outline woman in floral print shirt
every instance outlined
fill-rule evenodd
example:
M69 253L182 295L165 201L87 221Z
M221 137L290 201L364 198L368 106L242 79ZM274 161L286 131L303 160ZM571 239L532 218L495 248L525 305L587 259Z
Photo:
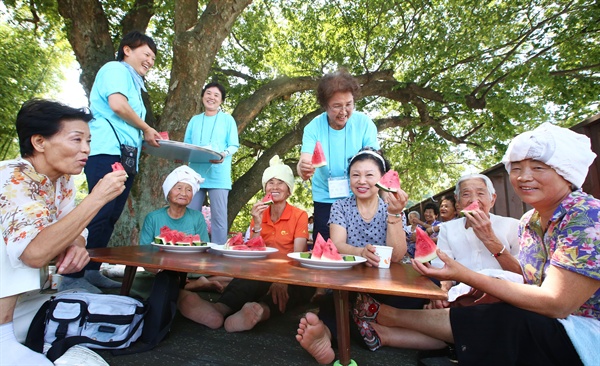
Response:
M85 248L87 237L86 226L99 210L123 191L126 174L122 171L107 174L88 196L76 208L74 183L71 175L79 174L86 164L90 149L90 132L88 124L92 117L90 113L81 109L75 109L56 102L44 100L30 100L23 105L17 116L16 126L22 158L0 162L0 231L2 235L0 246L0 350L0 365L53 365L42 355L34 352L17 342L13 329L13 317L19 295L29 291L40 291L41 269L54 259L58 273L63 274L79 271L89 262L89 256Z
M594 365L600 358L600 253L600 201L582 192L580 188L596 155L591 151L589 138L569 130L546 123L534 130L517 136L510 144L503 160L515 191L523 201L535 208L522 217L519 230L521 250L519 258L526 283L516 283L486 276L469 270L438 250L438 254L445 266L439 269L413 261L413 267L422 274L442 280L453 280L465 283L500 299L500 303L448 309L411 311L394 309L366 297L357 305L380 337L382 345L419 348L416 338L435 340L454 344L460 365ZM318 333L319 325L306 317L300 324L299 337L310 336L311 344L302 345L317 358L324 351L323 335Z

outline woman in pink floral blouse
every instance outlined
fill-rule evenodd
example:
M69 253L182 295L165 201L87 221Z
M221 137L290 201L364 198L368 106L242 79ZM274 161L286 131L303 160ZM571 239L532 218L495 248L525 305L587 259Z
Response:
M360 297L354 307L355 315L369 321L383 345L409 348L441 348L447 343L454 344L460 365L596 365L600 356L600 240L600 201L582 192L580 188L596 155L591 151L589 138L569 130L546 123L533 130L517 136L511 143L503 159L513 188L522 200L534 208L522 217L519 228L521 252L519 256L525 284L517 283L491 277L471 271L438 250L438 255L445 265L442 269L413 261L413 267L423 275L445 280L453 280L467 284L499 299L499 303L435 310L400 310L381 304L366 296ZM297 338L317 360L323 360L325 355L331 355L321 323L313 313L301 320Z

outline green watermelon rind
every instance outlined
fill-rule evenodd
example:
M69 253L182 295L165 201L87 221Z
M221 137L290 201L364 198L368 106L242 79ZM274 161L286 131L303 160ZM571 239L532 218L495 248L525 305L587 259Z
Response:
M415 256L414 258L415 260L420 262L421 263L426 263L431 261L438 257L436 253L435 252L433 253L428 254L430 255L422 256L418 256L420 257Z
M398 192L398 190L393 188L391 188L384 186L378 182L375 185L380 189L385 191L388 192L394 192L392 193Z
M471 207L476 205L476 209L480 209L480 207L478 201L474 201L474 202L470 204L462 210L459 213L459 217L465 217L465 213L468 213L473 214L474 210L475 212L475 207Z
M269 192L262 200L262 203L266 205L271 205L275 202L272 200L272 196ZM270 199L266 200L266 199L270 197Z

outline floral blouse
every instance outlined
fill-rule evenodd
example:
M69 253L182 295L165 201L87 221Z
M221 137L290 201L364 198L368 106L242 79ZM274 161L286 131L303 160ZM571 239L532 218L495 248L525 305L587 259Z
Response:
M545 234L541 230L540 218L537 211L532 210L525 214L521 220L519 228L520 246L519 261L523 269L523 274L526 282L539 286L546 276L546 272L551 265L595 279L600 281L600 201L579 190L573 192L563 200L552 216ZM578 309L573 315L595 318L600 320L600 289Z
M35 270L39 273L39 269L31 269L24 264L20 258L27 246L37 235L41 230L57 221L74 209L75 205L75 192L73 179L67 175L60 177L54 185L47 176L36 172L34 168L27 160L21 159L0 162L0 228L4 245L2 249L2 297L9 296L5 292L8 286L4 276L8 273L16 274L15 269ZM21 284L16 287L25 288L16 293L32 290L31 284ZM87 239L87 229L81 234ZM39 287L39 274L35 284ZM7 269L6 265L12 267Z

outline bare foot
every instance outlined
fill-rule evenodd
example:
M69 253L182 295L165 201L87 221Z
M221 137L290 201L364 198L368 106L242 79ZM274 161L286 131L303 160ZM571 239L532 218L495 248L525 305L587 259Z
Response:
M179 294L178 307L182 315L200 324L206 325L208 327L214 329L220 328L223 324L224 315L217 309L215 305L201 298L195 293L185 290L181 290Z
M185 285L184 289L190 291L215 291L220 293L223 292L224 286L219 282L210 280L203 276L202 276L195 280L190 281Z
M251 330L258 322L262 321L265 315L265 310L261 304L254 302L250 302L243 305L242 309L226 318L224 323L224 327L227 332L236 332Z
M297 333L296 338L303 348L312 355L319 364L330 364L335 359L335 354L331 346L331 335L330 331L318 317L316 314L308 312L300 321Z

